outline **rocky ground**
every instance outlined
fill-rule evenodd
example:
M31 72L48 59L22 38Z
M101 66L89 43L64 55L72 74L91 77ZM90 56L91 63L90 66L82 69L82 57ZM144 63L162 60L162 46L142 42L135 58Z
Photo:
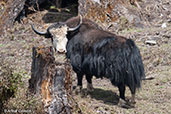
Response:
M133 27L129 29L121 29L116 33L118 34L134 40L140 49L142 56L146 74L147 77L154 77L154 80L147 80L142 82L142 88L137 92L136 97L136 104L135 108L127 109L122 108L118 106L118 91L116 87L112 86L109 80L105 79L93 79L94 91L87 96L79 95L74 94L74 98L78 103L81 109L84 114L108 114L122 113L124 114L129 113L133 113L158 114L167 114L171 113L171 49L171 25L170 21L164 20L165 21L159 20L155 22L148 27L140 28ZM33 103L35 103L35 99L28 99L26 95L25 96L28 86L28 81L30 77L31 73L32 51L32 47L41 45L46 46L51 46L51 41L35 34L31 29L30 23L31 24L33 23L40 26L45 25L44 27L48 26L47 20L53 20L57 21L61 20L65 20L70 17L71 17L71 13L47 13L47 11L35 12L37 13L30 14L24 19L23 23L16 22L11 30L7 30L5 34L1 35L0 40L0 63L4 62L14 69L14 72L22 76L22 83L18 85L19 87L15 96L10 98L4 105L6 109L34 109L37 111L31 110L37 112L42 109L40 107L36 109L32 108L37 105ZM73 72L73 85L76 85L76 77ZM130 93L127 87L126 96L129 99ZM86 82L84 78L84 91L86 87ZM166 23L166 27L162 27L163 23ZM152 41L153 43L148 43L148 41ZM110 31L115 32L115 31L109 29Z

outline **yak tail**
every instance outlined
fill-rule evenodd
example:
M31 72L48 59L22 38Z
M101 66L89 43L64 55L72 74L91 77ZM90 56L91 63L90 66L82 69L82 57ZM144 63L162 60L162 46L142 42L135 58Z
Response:
M127 39L126 44L127 44L129 48L127 49L126 50L131 53L127 54L128 65L127 68L127 77L130 78L126 81L128 81L127 83L129 86L135 88L133 87L140 88L141 86L141 80L145 79L144 67L141 56L140 52L138 48L135 44L133 40L129 39Z

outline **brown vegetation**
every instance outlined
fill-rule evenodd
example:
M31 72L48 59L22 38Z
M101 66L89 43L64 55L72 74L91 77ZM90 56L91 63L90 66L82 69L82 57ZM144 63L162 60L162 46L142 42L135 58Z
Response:
M117 88L113 87L108 80L104 79L93 79L95 90L87 96L83 95L74 95L74 101L77 101L79 106L84 114L98 114L131 113L149 113L147 114L161 113L166 114L171 113L171 56L170 49L171 51L171 20L169 20L171 16L171 9L170 5L171 1L169 0L156 1L156 0L143 0L136 2L140 5L140 9L133 5L129 4L128 5L129 12L127 12L116 21L116 23L112 21L108 24L98 24L107 27L103 28L108 30L121 35L125 36L134 40L140 49L145 67L146 75L148 77L152 76L156 79L148 81L143 81L142 85L142 89L137 92L136 98L137 100L136 107L131 109L124 109L117 106L118 100L118 92ZM42 26L48 22L53 22L61 20L65 20L71 17L72 12L61 12L63 13L55 12L49 12L45 10L28 15L24 20L24 24L18 23L16 22L13 27L0 37L0 57L5 63L9 63L10 67L12 67L14 72L18 74L22 77L21 80L22 82L17 85L18 88L15 94L15 96L7 100L7 102L4 102L4 109L24 109L33 113L41 113L44 106L41 107L41 102L36 102L41 100L37 97L26 96L28 85L29 87L28 81L31 77L32 48L34 46L44 45L45 46L51 46L51 41L42 37L38 36L31 31L30 23L38 24ZM158 43L155 45L145 44L145 40L154 40ZM137 21L142 24L130 23L133 16L136 22L138 18L142 19ZM73 86L75 83L76 77L73 71L72 74ZM161 27L163 23L167 23L165 28ZM127 90L126 96L128 99L130 94ZM123 11L123 9L118 7L117 11ZM84 85L86 85L86 81L84 79ZM93 15L92 17L96 18L96 15ZM110 13L110 9L108 12ZM7 75L3 75L4 77Z

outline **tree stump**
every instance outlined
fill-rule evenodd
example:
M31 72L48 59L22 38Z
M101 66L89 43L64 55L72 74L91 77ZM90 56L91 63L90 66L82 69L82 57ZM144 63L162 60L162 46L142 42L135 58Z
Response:
M42 47L33 47L33 57L31 73L31 78L29 81L29 91L35 94L41 94L41 96L45 111L50 114L70 114L75 110L76 110L75 106L72 105L75 104L76 104L72 98L71 91L72 82L71 81L71 68L70 64L66 63L62 63L56 62L54 57L53 54L53 49L52 47L48 48Z

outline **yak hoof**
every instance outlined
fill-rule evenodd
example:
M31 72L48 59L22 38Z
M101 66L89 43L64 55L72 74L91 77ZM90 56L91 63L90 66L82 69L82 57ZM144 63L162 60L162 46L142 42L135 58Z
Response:
M76 96L77 95L81 93L82 91L82 86L76 86L75 91Z
M136 101L134 100L130 100L129 103L132 104L136 104Z
M119 101L118 106L122 107L123 108L129 109L130 108L134 108L136 106L133 104L129 104L131 103L127 102L124 100L120 98Z
M135 107L136 102L134 101L136 100L131 100L128 102L129 104L132 108Z
M126 103L126 101L120 98L119 101L118 106L123 107Z
M88 83L87 86L87 92L92 92L94 90L93 85Z

